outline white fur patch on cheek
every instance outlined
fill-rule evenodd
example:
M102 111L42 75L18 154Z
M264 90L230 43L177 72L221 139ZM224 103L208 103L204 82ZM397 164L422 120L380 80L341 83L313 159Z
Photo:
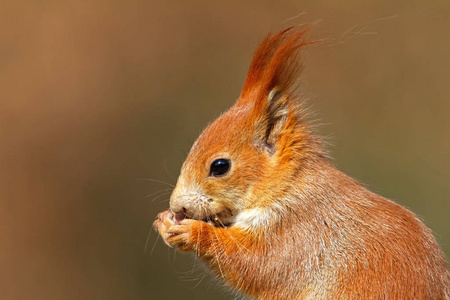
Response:
M254 227L266 226L270 223L274 221L275 214L273 210L268 208L252 208L254 209L249 209L242 212L237 215L235 221L234 226L238 226L246 229Z

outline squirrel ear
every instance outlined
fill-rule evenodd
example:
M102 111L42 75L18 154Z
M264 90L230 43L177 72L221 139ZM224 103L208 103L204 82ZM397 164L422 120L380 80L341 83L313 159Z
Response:
M271 154L275 153L275 148L278 137L281 135L283 128L286 122L289 111L288 112L287 97L283 93L276 88L273 88L267 96L267 104L265 114L262 119L259 123L257 130L259 138L258 139L258 143L260 146Z

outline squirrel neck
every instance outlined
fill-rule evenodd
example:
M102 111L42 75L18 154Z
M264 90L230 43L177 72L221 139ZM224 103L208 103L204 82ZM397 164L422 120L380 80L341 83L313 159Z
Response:
M272 177L265 180L269 186L264 189L264 193L259 194L255 193L251 196L265 201L256 201L257 205L242 213L237 219L236 225L256 230L260 227L264 232L281 227L290 227L289 223L308 224L318 229L329 223L333 223L329 219L335 216L345 216L347 211L359 207L358 211L373 206L374 201L394 203L370 192L358 182L340 171L320 152L309 153L295 168L290 168L289 174L282 173L282 181ZM262 207L259 203L270 203Z

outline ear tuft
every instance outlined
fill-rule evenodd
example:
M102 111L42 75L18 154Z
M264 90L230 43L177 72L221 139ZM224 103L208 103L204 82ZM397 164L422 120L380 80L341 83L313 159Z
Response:
M277 150L277 143L283 134L288 120L294 120L292 124L296 125L297 116L290 117L296 107L296 84L302 66L300 58L300 50L307 45L313 44L320 41L307 41L307 37L312 25L287 28L276 34L267 36L260 44L253 57L237 106L243 105L252 107L249 124L253 124L256 129L255 139L257 147L266 151L272 156Z
M307 41L307 37L312 25L287 28L276 34L267 36L260 44L254 55L238 102L242 104L251 102L257 107L261 108L265 106L264 100L271 92L278 91L289 97L289 96L295 89L295 83L302 68L300 56L300 51L304 46L320 42L318 41Z

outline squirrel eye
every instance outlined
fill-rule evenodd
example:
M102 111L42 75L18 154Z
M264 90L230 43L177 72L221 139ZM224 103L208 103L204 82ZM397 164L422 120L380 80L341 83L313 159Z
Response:
M221 159L223 158L213 161L210 167L210 171L209 175L212 176L221 176L225 174L229 171L230 167L230 161L227 159Z

